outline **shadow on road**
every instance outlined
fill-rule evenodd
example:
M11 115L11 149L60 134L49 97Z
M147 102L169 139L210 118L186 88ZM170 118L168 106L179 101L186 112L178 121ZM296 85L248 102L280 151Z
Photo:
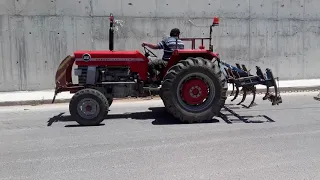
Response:
M152 123L154 125L169 125L186 124L188 123L183 123L178 120L166 111L164 107L152 107L154 108L149 108L150 111L140 112L129 113L119 114L109 114L106 116L106 120L111 119L124 119L145 120L153 120ZM241 116L234 112L232 109L241 109L237 107L228 107L229 111L225 109L220 112L222 112L218 118L220 118L227 123L230 124L237 121L248 123L263 123L267 121L257 120L250 120L250 121L247 119L252 118L261 117L266 119L270 122L274 122L272 119L264 115L252 116ZM54 122L76 122L68 115L64 115L64 113L61 113L57 115L52 117L48 120L48 122L47 126L51 126ZM204 122L202 123L216 123L220 122L220 120L215 118ZM67 125L64 127L84 127L77 124L78 125ZM236 117L232 119L228 117L232 116ZM226 114L223 112L229 112L229 114ZM102 126L105 124L101 124L98 126Z
M183 123L178 120L168 113L166 111L164 107L157 107L153 108L149 108L150 111L140 112L129 113L119 114L109 114L106 116L106 120L111 119L125 119L144 120L153 120L152 123L154 125L169 125L182 124L186 124L188 123ZM72 119L70 115L64 115L64 113L61 113L57 115L50 118L47 123L48 123L47 126L51 126L53 123L58 122L74 122L76 121ZM217 119L213 119L206 121L202 123L214 123L221 122ZM81 127L78 125L67 125L64 127ZM101 124L99 126L103 125L105 124Z

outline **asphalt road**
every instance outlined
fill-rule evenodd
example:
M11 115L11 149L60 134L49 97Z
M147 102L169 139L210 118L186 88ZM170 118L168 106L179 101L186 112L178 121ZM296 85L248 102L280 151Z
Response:
M241 121L234 121L231 125L219 118L211 123L195 124L181 124L170 121L170 117L164 114L162 102L158 100L149 100L141 102L116 102L112 105L109 118L104 121L104 125L93 127L80 127L68 117L68 104L62 104L31 106L0 107L0 179L10 179L55 180L59 179L72 180L87 179L130 180L172 180L176 179L187 180L215 179L224 180L248 179L253 180L285 180L320 179L320 123L319 118L320 102L312 99L316 93L306 93L283 95L283 104L273 107L268 101L262 101L261 97L257 97L258 106L249 110L241 108L233 110L241 115L267 115L276 122L269 122L260 117L251 118L253 123L245 123ZM147 108L154 107L154 113Z

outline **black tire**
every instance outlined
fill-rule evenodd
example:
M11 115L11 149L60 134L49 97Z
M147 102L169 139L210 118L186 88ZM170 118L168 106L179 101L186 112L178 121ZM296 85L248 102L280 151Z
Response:
M111 94L108 94L105 88L101 87L91 87L89 88L95 89L99 91L106 97L108 101L108 105L109 105L107 109L105 110L108 111L109 111L109 109L113 102L113 98Z
M109 106L107 98L99 91L95 89L86 88L88 89L82 89L75 93L70 101L69 106L69 110L72 117L75 121L81 125L86 126L91 126L98 125L105 119L105 115L109 114L108 113ZM84 114L81 115L81 110L78 111L78 106L80 102L85 99L91 100L96 106L97 104L97 113L92 117L86 116L88 117L84 117Z
M222 73L219 67L217 62L214 63L209 60L199 57L195 58L189 58L185 60L181 61L169 69L163 80L163 83L160 91L161 97L166 108L168 112L181 121L185 123L199 123L205 121L211 120L215 116L219 114L221 109L225 103L227 96L227 88L228 90L227 82L225 77ZM192 88L197 89L199 97L204 91L205 95L206 93L203 89L206 89L209 85L210 91L207 96L203 96L203 98L207 97L209 99L208 102L193 102L198 104L197 105L191 106L185 104L183 99L189 99L189 102L196 98L190 100L192 94L191 93ZM198 77L202 76L207 82L204 84L205 81L201 80L196 80L199 86L194 86L194 84L190 84L190 89L185 89L183 93L179 90L178 90L181 80L195 73ZM185 98L180 97L181 94L183 94ZM207 85L206 86L202 86L203 88L199 85ZM194 80L196 78L190 78ZM201 97L198 101L201 101ZM182 86L186 84L182 84Z
M113 97L107 97L107 100L110 108L111 104L112 106L113 101Z

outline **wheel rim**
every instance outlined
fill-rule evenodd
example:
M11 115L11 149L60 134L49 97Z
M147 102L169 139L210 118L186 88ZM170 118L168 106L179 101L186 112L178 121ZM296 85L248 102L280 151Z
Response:
M202 111L210 106L212 101L214 100L215 94L215 88L213 80L206 75L201 73L192 73L180 80L177 90L177 95L178 101L183 108L191 112L197 112Z
M91 119L97 117L100 111L100 107L98 102L96 100L89 98L84 98L86 99L82 99L78 104L77 109L78 113L82 118L87 119Z

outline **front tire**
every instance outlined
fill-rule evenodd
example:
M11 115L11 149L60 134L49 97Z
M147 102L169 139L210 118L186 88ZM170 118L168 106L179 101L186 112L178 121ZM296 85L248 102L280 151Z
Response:
M98 125L103 121L105 117L108 113L109 106L107 98L99 91L95 89L86 88L88 89L83 89L76 92L70 101L69 106L69 110L72 117L79 124L83 126L91 126Z
M190 123L197 123L210 120L215 116L219 114L221 109L225 103L227 90L226 80L217 64L203 58L200 57L196 58L189 58L186 60L181 61L172 67L167 73L164 79L161 89L161 97L168 112L183 122Z

